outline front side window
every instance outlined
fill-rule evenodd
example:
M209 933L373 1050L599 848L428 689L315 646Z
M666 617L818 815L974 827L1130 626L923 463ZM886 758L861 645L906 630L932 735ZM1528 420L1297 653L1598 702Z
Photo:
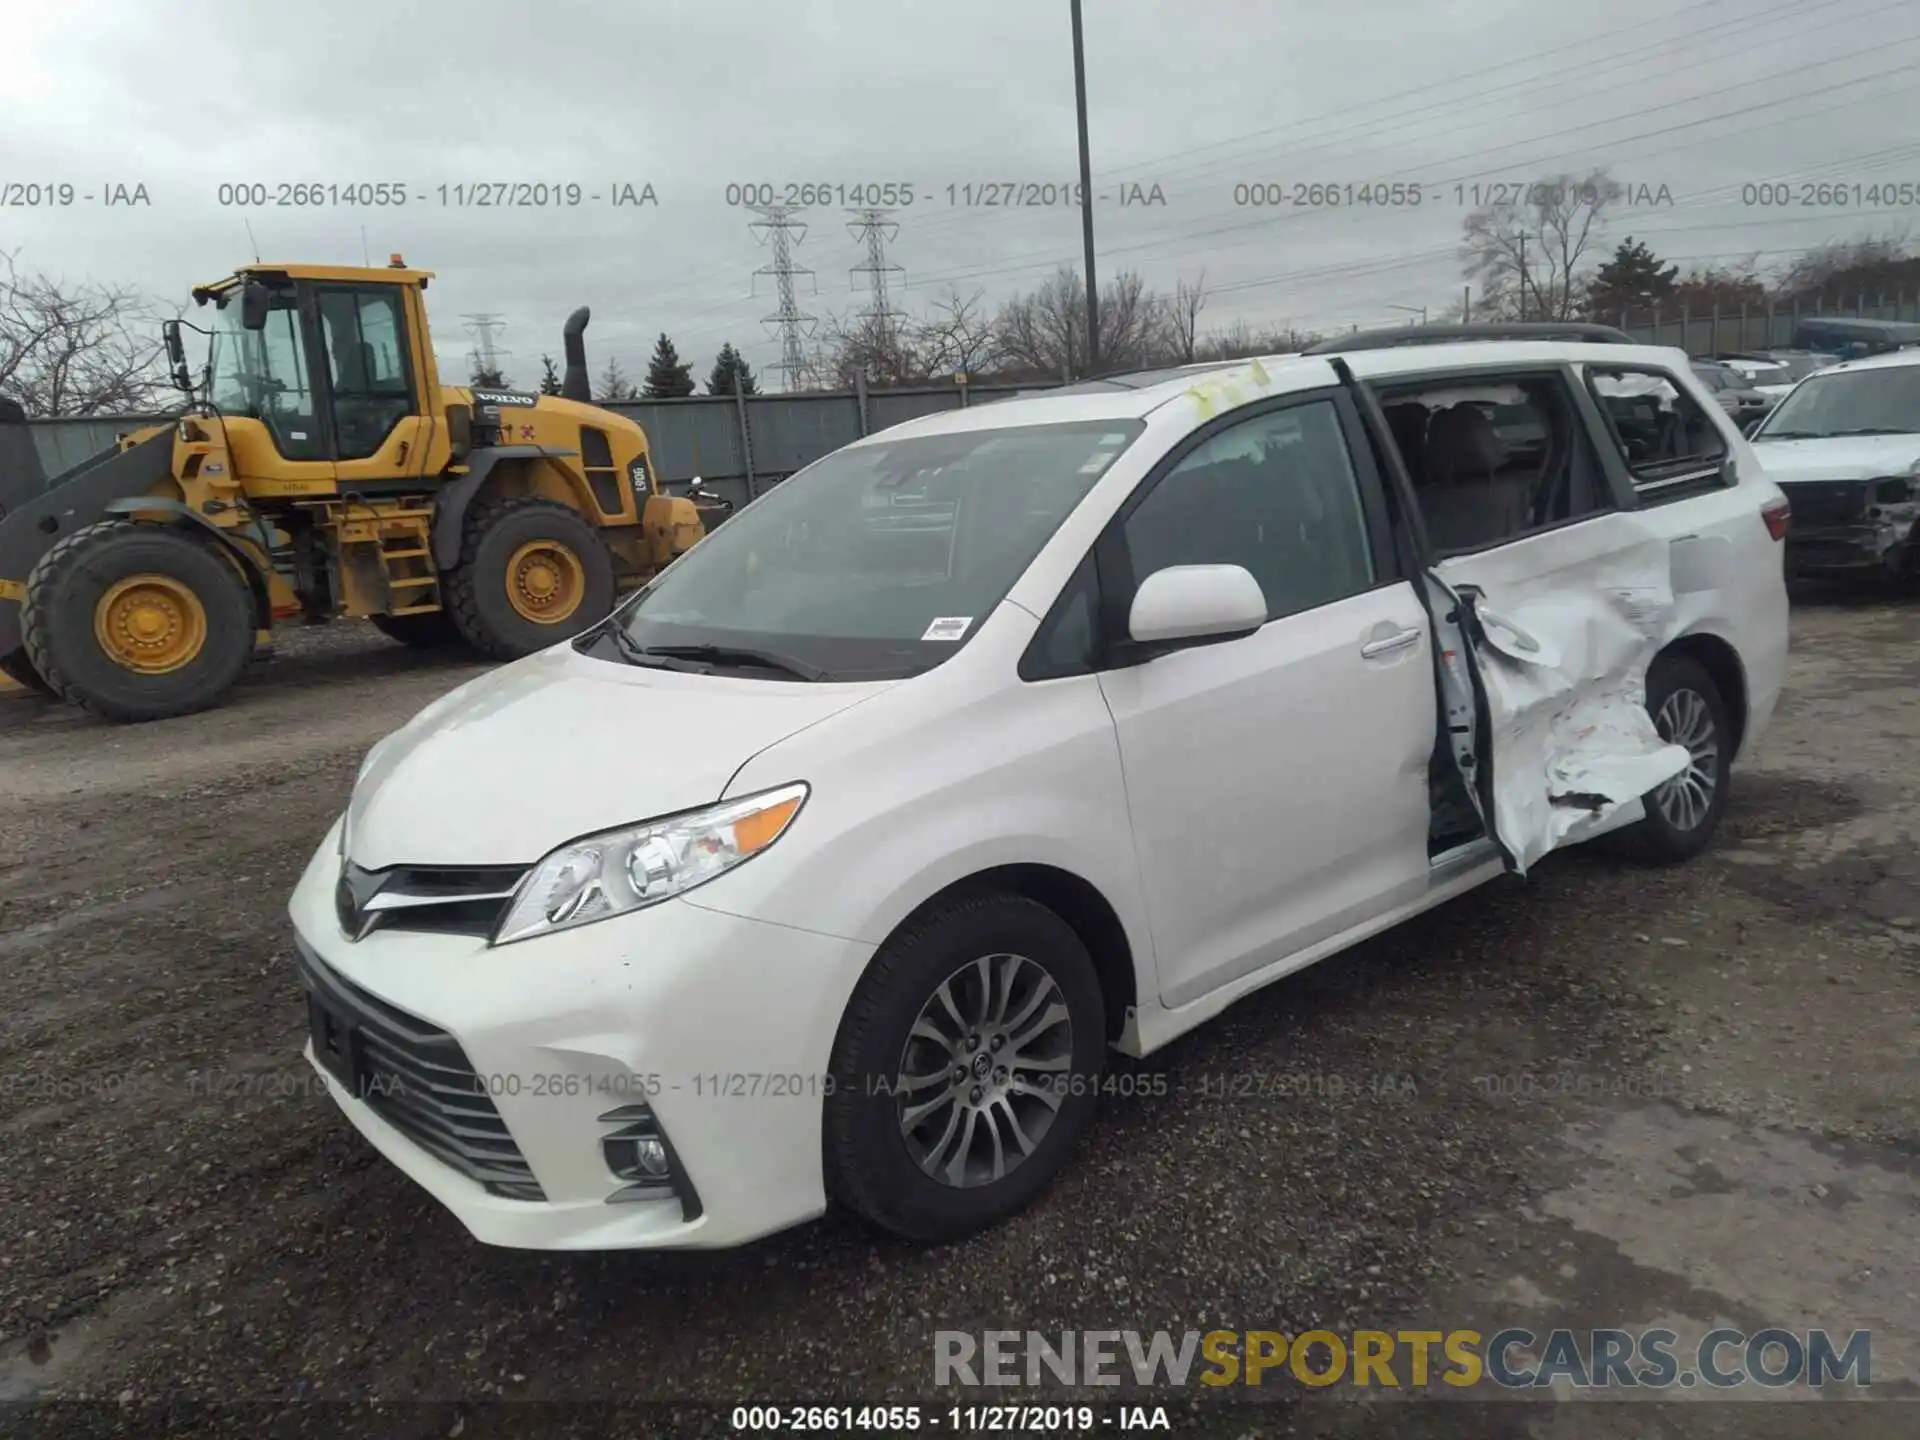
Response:
M1787 395L1753 437L1757 440L1824 438L1840 436L1920 433L1920 364L1814 375Z
M210 360L212 379L210 399L220 414L258 419L266 426L279 453L289 459L325 459L326 451L308 375L298 314L291 295L276 298L262 331L247 331L241 324L241 306L237 289L219 300Z
M322 290L319 303L329 365L334 419L340 459L363 459L376 453L396 424L413 410L403 351L403 301L397 287L361 290Z
M699 659L753 670L747 651L778 657L815 679L901 678L935 666L973 635L1090 488L1143 429L1141 421L1123 420L1001 428L860 444L830 454L755 501L662 572L616 618L630 642L622 647L628 659L647 664L649 648L665 659Z
M1123 522L1125 548L1136 585L1158 570L1179 565L1232 564L1246 568L1261 585L1271 620L1368 590L1376 580L1359 485L1334 403L1319 401L1271 411L1226 428L1198 445L1162 478Z

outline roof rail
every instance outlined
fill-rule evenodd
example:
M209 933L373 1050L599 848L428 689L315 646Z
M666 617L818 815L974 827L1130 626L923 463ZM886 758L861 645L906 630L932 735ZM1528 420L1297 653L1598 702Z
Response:
M1643 344L1618 327L1586 322L1531 322L1523 323L1482 323L1413 325L1363 332L1320 342L1302 352L1311 356L1414 345L1467 341L1542 340L1624 344Z

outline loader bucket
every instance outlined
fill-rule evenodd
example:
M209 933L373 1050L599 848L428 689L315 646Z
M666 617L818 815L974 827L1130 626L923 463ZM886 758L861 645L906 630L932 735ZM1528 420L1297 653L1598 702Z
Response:
M22 407L16 402L0 398L0 518L43 493L46 486L46 475Z
M131 448L108 450L55 477L0 515L0 656L10 655L22 646L20 623L24 585L34 565L47 550L73 532L104 518L110 501L150 494L158 483L172 476L173 430L164 429ZM8 436L14 432L26 434L26 426L0 423L0 455L8 454ZM31 463L31 472L37 479L43 472L36 457ZM0 474L0 498L7 494L8 480Z

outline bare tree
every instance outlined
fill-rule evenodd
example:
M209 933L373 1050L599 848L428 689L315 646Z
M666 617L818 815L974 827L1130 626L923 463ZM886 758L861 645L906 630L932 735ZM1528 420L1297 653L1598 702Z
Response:
M40 274L22 274L13 254L0 252L0 389L37 417L65 417L137 413L157 409L167 388L156 312L133 288L92 283L71 284Z
M903 385L924 378L925 370L906 329L890 317L867 314L829 315L822 326L824 333L815 369L825 369L820 378L835 388L852 389L860 376L870 386L879 387Z
M1035 291L1006 302L995 318L994 329L1002 363L1012 378L1080 378L1086 372L1085 284L1076 269L1064 266ZM1103 368L1113 370L1136 368L1164 361L1166 301L1148 289L1137 272L1122 272L1102 287L1099 310L1100 338L1099 351Z
M1909 234L1903 232L1883 237L1865 237L1831 242L1805 251L1782 270L1774 287L1781 299L1848 298L1863 292L1902 291L1920 282L1920 262Z
M1193 359L1197 361L1223 361L1267 355L1295 354L1325 338L1316 332L1301 332L1288 325L1258 329L1243 318L1222 327L1218 327L1199 338L1194 347Z
M983 292L978 290L964 300L951 286L944 298L931 304L927 316L913 328L913 342L919 354L922 370L929 376L963 373L971 375L989 372L998 358L998 346L992 323L983 307Z
M1206 306L1205 273L1203 269L1197 280L1191 283L1183 279L1177 282L1175 293L1167 305L1166 314L1174 352L1181 363L1191 363L1197 359L1198 328L1199 316Z
M1567 174L1550 176L1528 186L1521 193L1471 212L1464 221L1460 256L1466 278L1478 282L1481 294L1474 304L1474 314L1480 318L1564 320L1576 315L1586 288L1582 273L1602 235L1608 211L1622 195L1622 186L1598 168L1584 177Z

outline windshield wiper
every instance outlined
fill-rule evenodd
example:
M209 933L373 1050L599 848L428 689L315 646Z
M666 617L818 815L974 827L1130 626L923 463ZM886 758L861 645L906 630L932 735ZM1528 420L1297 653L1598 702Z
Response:
M1764 430L1754 434L1753 439L1784 439L1829 438L1824 433L1794 430Z
M1860 436L1901 435L1919 433L1903 427L1859 427L1839 430L1831 433L1837 436Z
M786 673L807 681L819 681L827 678L827 671L793 658L754 648L709 644L675 644L640 647L635 645L636 654L653 657L711 662L718 664L745 664ZM624 631L615 629L624 642L623 649L634 643Z

